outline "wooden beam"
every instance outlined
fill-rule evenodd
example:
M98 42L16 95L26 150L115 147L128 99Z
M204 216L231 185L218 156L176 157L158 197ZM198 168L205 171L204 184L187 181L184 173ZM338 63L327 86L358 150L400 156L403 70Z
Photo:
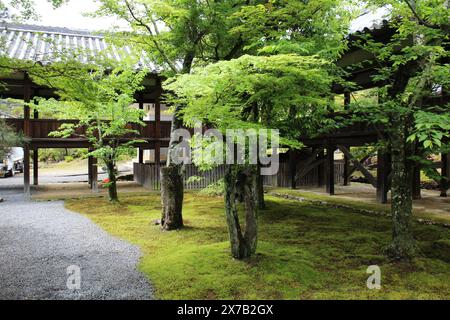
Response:
M305 175L309 172L316 167L321 164L321 161L317 162L316 160L320 152L321 153L323 153L323 148L315 148L312 153L306 160L302 165L300 171L296 173L295 177L295 181L297 182ZM322 154L322 157L319 157L319 160L323 161L324 158Z
M338 147L349 159L352 163L365 177L373 187L374 185L375 189L377 185L376 180L373 176L358 160L354 159L350 152L349 151L346 147L342 145L338 145Z
M349 167L349 171L347 177L349 180L351 176L358 168L356 166L353 165ZM369 158L370 158L371 155L370 154L363 157L363 158L359 160L359 164L360 162L362 166L363 165L365 161ZM344 155L344 157L348 159L347 156Z

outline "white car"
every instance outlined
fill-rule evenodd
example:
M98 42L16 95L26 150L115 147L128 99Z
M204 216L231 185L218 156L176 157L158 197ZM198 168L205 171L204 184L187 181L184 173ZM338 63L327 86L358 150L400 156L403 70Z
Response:
M19 172L22 173L23 171L23 149L18 147L13 147L15 148L12 148L11 152L8 157L1 162L0 163L0 177L3 177L14 176L15 172Z

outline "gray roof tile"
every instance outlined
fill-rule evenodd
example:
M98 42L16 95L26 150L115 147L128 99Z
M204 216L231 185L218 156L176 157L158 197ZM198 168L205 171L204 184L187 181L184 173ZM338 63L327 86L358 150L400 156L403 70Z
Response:
M118 48L114 45L106 42L104 36L100 34L95 34L89 31L63 28L11 23L0 23L0 54L4 54L15 59L38 62L45 64L60 60L64 56L69 55L76 58L85 63L89 60L89 57L96 57L105 54L108 58L119 62L126 56L130 54L131 50L128 46L123 48ZM148 58L143 52L137 67L148 67L151 71L155 72L157 68Z

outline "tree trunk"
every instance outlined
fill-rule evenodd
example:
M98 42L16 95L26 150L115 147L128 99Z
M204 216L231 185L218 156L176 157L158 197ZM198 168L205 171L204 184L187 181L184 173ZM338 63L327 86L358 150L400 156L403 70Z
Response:
M161 225L163 230L172 230L181 228L183 226L182 211L183 198L184 190L183 175L180 174L181 166L177 165L166 166L161 168L161 190L162 212Z
M173 230L183 227L182 210L184 187L184 178L182 165L173 163L173 156L179 141L174 138L174 131L182 127L182 121L179 117L178 113L181 109L181 106L178 106L175 111L172 122L171 129L171 137L168 150L166 167L161 167L160 174L161 192L162 214L161 224L163 230Z
M256 191L257 203L258 209L265 209L266 207L264 197L264 180L262 175L261 174L261 169L259 164L257 167L256 186Z
M118 202L117 186L116 182L116 178L115 165L113 161L109 160L105 161L105 165L106 164L109 181L108 185L108 189L109 201L112 202Z
M230 240L232 256L237 259L242 259L247 258L255 253L257 244L257 214L256 191L256 170L255 166L241 166L229 165L226 169L226 173L224 178L225 186L225 208ZM242 187L238 189L243 191L244 206L245 212L245 231L242 233L238 215L237 200L237 192L238 180Z
M392 178L391 187L391 195L392 199L391 206L391 210L393 222L393 238L392 243L388 249L388 253L392 258L399 259L409 259L414 255L415 249L415 242L413 238L411 229L412 213L412 165L408 159L408 147L406 143L405 120L402 116L401 118L393 119L391 137L390 135L391 145Z

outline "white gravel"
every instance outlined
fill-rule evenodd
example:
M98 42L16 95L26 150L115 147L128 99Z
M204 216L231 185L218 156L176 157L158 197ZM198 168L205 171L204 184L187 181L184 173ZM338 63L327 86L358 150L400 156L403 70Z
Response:
M136 268L141 254L139 248L109 235L86 217L65 209L62 201L44 202L27 201L19 190L4 190L0 192L5 201L0 204L0 299L153 299L153 289L144 276ZM68 276L67 268L72 265L78 266L81 271L81 289L67 289Z

